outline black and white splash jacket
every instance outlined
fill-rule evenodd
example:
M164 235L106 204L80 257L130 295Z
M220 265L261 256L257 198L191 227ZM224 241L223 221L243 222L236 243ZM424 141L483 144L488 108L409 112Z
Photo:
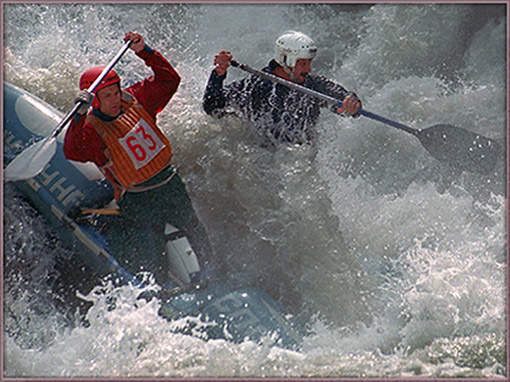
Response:
M297 144L310 143L314 136L314 127L320 115L320 108L329 106L326 102L317 98L293 90L283 85L277 84L254 75L247 77L224 86L225 75L220 76L213 70L207 84L203 99L203 108L206 113L216 117L222 117L226 113L228 108L234 109L242 118L251 122L260 134L275 142L287 142ZM341 100L348 96L359 99L355 93L348 91L343 87L321 76L308 75L303 86ZM273 59L263 71L271 73L278 65ZM335 111L337 106L332 106L330 110Z

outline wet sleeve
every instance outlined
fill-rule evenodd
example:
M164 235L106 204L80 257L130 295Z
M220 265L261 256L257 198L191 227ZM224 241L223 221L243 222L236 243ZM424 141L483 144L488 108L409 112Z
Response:
M227 101L223 87L223 83L226 77L226 74L221 76L217 74L215 70L213 70L209 78L204 94L202 104L203 109L207 114L212 115L217 117L221 117L221 110L226 107Z
M146 111L154 117L165 107L176 92L180 83L180 76L171 64L158 52L152 49L146 45L143 51L136 54L145 61L145 64L151 68L154 74L148 78L133 85L125 90L134 96L142 105Z
M85 116L83 116L78 120L72 120L71 124L67 130L65 135L63 148L64 154L67 159L82 162L92 162L99 166L102 166L107 163L107 159L104 153L106 146L104 142L95 129L91 126L85 123Z
M360 98L354 92L346 90L344 87L322 76L313 77L313 80L310 86L312 89L330 96L342 101L348 96L356 99L361 102ZM336 112L336 104L330 107L332 111ZM320 106L325 107L330 106L325 102ZM359 114L352 116L358 118Z

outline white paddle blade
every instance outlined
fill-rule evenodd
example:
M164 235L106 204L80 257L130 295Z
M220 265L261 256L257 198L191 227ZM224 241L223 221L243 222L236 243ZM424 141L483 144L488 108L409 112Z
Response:
M38 175L50 161L56 152L57 142L55 137L49 137L51 138L46 138L30 146L20 154L8 165L4 171L4 181L13 181L26 180L34 177Z

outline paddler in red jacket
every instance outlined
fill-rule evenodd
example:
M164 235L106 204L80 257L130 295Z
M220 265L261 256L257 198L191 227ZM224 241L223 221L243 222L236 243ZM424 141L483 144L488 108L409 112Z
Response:
M130 48L152 68L154 75L121 91L120 79L116 72L112 70L97 88L93 100L86 90L100 74L105 67L95 67L84 72L80 79L80 91L77 101L84 100L87 105L92 101L92 112L86 116L88 105L82 109L80 119L72 123L65 134L64 151L66 158L82 162L94 162L116 189L116 200L130 188L146 180L168 164L171 157L171 147L167 139L155 124L156 116L167 104L175 93L180 83L180 76L163 56L146 45L142 36L136 33L128 32L125 37L125 41L132 40ZM128 131L138 122L141 126L123 141L111 136L115 133L123 135L124 129ZM157 160L157 166L150 162ZM116 130L112 129L111 125L116 125Z
M125 266L133 272L147 267L148 258L140 255L150 251L151 261L160 264L160 282L167 276L168 256L164 255L167 241L177 238L186 237L197 255L202 258L208 250L208 240L195 214L184 185L171 164L172 150L170 143L156 123L156 115L165 107L177 90L180 82L180 76L168 61L158 52L147 46L139 33L127 32L124 41L133 41L130 47L153 71L153 75L125 89L121 89L119 76L112 69L92 95L86 91L101 73L104 67L95 67L84 72L80 79L80 91L76 98L76 102L82 101L86 105L79 110L79 118L73 121L67 130L64 142L64 155L70 160L95 163L114 188L114 196L120 210L120 215L109 219L107 227L107 238L110 249L123 257ZM164 237L171 234L172 238Z

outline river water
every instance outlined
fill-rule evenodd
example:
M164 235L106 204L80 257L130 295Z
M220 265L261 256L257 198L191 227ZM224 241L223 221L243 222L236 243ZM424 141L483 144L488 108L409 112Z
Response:
M130 29L142 33L150 46L163 53L183 76L180 89L158 119L174 146L174 158L216 252L226 260L225 283L256 286L268 293L298 320L308 323L312 331L299 352L248 342L235 345L221 340L207 341L171 332L168 322L157 315L157 302L133 305L137 291L128 287L113 288L105 284L94 285L81 267L71 267L73 254L54 238L54 232L10 184L4 185L4 375L14 377L376 377L501 377L506 375L506 168L503 156L491 175L460 173L431 157L413 136L363 117L349 120L324 111L317 127L317 138L311 146L264 147L250 125L231 115L217 121L202 111L201 100L215 53L228 49L237 60L261 69L272 58L274 41L285 30L298 29L313 37L320 48L312 69L358 93L366 109L416 128L448 123L506 143L506 5L456 4L386 4L370 5L314 4L4 4L4 79L26 89L65 112L71 108L80 72L91 66L107 63L121 46L124 33ZM115 68L127 86L151 73L131 51ZM231 67L227 81L242 78L245 74Z

